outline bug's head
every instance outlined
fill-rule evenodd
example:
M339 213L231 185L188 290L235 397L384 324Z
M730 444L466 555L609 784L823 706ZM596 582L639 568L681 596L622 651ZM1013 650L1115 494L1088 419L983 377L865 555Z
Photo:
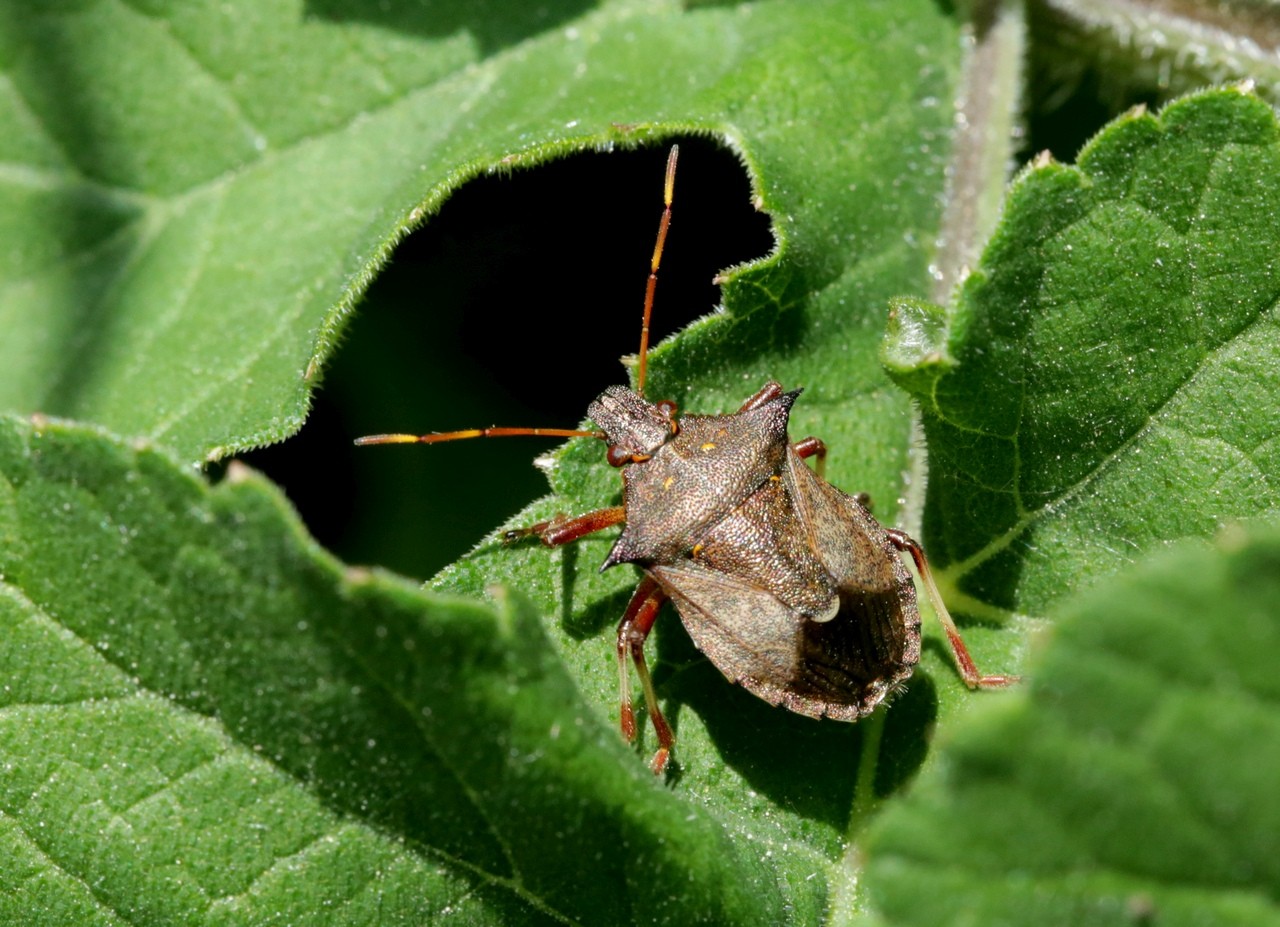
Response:
M676 405L668 400L652 404L630 389L622 386L610 386L588 407L588 415L601 429L607 442L609 463L618 467L647 460L667 441L677 433L678 425L675 417Z

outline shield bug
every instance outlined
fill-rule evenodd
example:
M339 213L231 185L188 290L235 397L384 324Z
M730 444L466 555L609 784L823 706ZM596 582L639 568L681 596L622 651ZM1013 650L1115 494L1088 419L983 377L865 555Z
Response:
M562 516L505 534L508 543L530 536L553 548L620 524L622 529L601 569L632 562L645 573L620 619L616 641L623 735L630 741L637 735L627 662L634 664L659 746L650 766L661 775L676 740L660 709L643 647L663 603L672 600L695 644L725 676L770 703L807 716L853 721L867 715L908 680L921 656L920 618L915 585L901 555L910 556L947 636L961 677L971 689L1004 686L1017 677L979 673L941 598L921 546L904 532L883 527L870 515L865 498L848 495L822 479L825 444L814 436L792 442L788 433L789 412L801 393L770 381L731 414L679 416L673 401L649 402L644 396L650 321L661 258L670 225L678 147L672 147L667 163L663 208L645 292L635 388L609 386L586 410L599 429L486 428L423 435L389 434L359 438L356 444L433 443L471 438L528 435L595 438L605 442L607 462L622 471L622 504L573 517Z

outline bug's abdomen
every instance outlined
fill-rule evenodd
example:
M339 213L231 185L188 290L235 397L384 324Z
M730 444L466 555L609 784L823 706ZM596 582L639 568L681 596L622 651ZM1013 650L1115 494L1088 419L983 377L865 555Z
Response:
M803 714L852 721L869 713L910 674L919 656L919 622L911 579L900 559L865 541L863 520L883 532L852 498L819 481L799 462L803 472L768 481L740 507L709 529L685 560L649 568L676 605L694 641L727 677L768 701Z

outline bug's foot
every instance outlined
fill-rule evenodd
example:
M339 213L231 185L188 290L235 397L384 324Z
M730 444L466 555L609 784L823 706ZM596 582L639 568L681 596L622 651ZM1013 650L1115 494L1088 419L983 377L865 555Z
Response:
M504 532L502 536L502 544L507 545L515 544L531 537L542 538L543 534L550 526L552 522L542 522L523 528L511 529Z
M636 737L637 731L634 712L629 701L622 703L620 719L620 727L622 735L628 743L633 743Z

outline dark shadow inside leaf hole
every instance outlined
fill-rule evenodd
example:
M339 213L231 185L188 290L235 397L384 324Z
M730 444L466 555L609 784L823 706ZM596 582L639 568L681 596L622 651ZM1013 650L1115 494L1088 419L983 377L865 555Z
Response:
M644 289L659 217L667 143L638 150L583 153L512 174L484 176L467 183L418 231L403 241L359 308L331 365L304 429L290 441L243 457L283 486L317 540L348 562L380 564L411 576L430 577L535 498L548 494L548 483L531 462L557 442L520 438L435 445L351 448L352 437L390 431L426 432L496 425L576 427L590 402L605 386L627 381L619 358L637 351ZM712 277L727 267L761 257L774 248L768 217L752 208L749 182L736 156L707 138L683 137L672 227L663 261L653 321L655 342L716 309L720 296Z
M1141 69L1125 66L1124 61L1071 17L1049 4L1037 3L1028 5L1028 24L1031 47L1028 59L1026 121L1023 147L1018 160L1027 160L1046 150L1062 163L1074 163L1081 148L1110 121L1138 104L1155 110L1163 102L1209 80L1195 80L1179 89L1147 83Z

